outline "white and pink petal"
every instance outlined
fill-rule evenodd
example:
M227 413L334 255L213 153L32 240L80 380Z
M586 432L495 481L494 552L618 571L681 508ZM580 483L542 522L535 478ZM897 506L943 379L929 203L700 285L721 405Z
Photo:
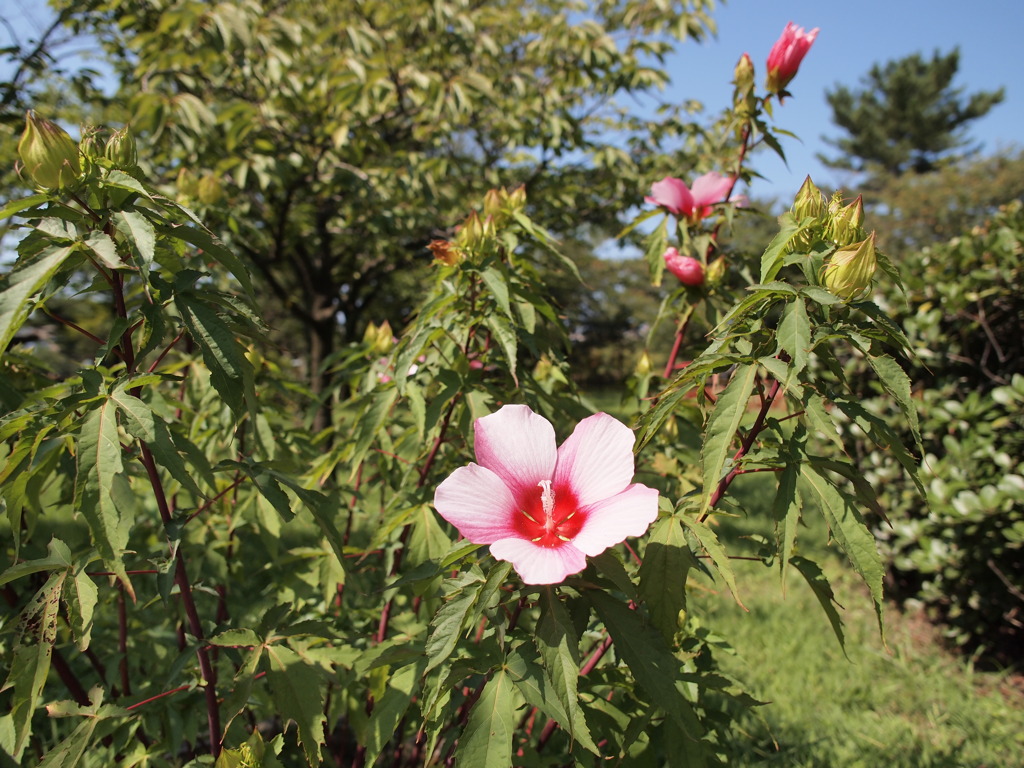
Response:
M507 538L492 543L490 547L491 554L497 559L511 562L525 584L555 584L564 581L568 576L582 571L586 566L586 556L570 542L558 547L543 547L521 538Z
M472 543L487 544L517 534L512 523L518 508L515 496L499 476L486 468L473 463L456 470L437 487L434 498L434 506L442 517L457 528L462 535Z
M581 508L622 492L631 482L634 472L633 446L635 441L634 433L619 421L604 413L598 413L582 420L569 437L558 449L558 459L554 474L554 487L570 486Z
M581 508L579 513L584 516L584 524L572 539L574 547L589 556L595 556L630 537L642 536L658 516L658 491L641 484L633 484L618 494Z
M533 412L527 405L506 405L494 413L476 420L474 427L475 433L475 450L478 463L496 474L512 492L517 499L526 493L533 492L541 481L551 479L557 458L556 441L554 429L548 420Z

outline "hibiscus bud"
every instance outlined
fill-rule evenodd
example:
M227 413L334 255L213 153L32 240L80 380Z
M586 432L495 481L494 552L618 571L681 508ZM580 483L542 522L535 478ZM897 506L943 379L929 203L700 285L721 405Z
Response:
M738 92L748 92L753 88L754 80L754 68L750 55L744 52L735 66L734 73L734 84Z
M451 242L446 240L437 239L428 244L427 248L431 251L436 261L437 262L449 267L454 266L464 261L465 255L459 247Z
M675 247L670 247L662 254L667 267L680 281L684 286L695 287L702 285L705 280L705 271L701 262L694 258L680 255Z
M127 126L118 131L114 132L107 142L104 153L107 159L111 161L117 169L132 170L137 166L137 151L135 139Z
M214 173L206 173L199 181L197 187L197 195L201 203L208 205L215 205L223 199L224 195L220 180Z
M861 228L864 221L864 213L862 196L858 196L853 202L845 206L841 206L841 198L837 192L828 206L829 221L826 226L826 235L839 246L844 246L863 240L864 234Z
M373 343L373 349L376 354L385 355L393 349L395 342L394 335L391 327L389 321L385 320L376 330L376 336Z
M524 209L526 202L526 192L525 185L521 185L508 194L508 205L511 211L518 211Z
M708 282L713 285L717 284L721 281L725 274L727 267L726 261L724 256L720 256L709 264L707 270L706 274Z
M786 87L795 76L804 57L810 48L819 32L819 27L805 33L804 27L796 27L793 22L789 22L769 53L767 60L767 75L766 88L770 94L783 95Z
M501 214L502 210L507 199L507 193L503 190L495 189L491 189L484 195L483 210L485 217L495 217Z
M754 97L754 64L749 53L744 53L736 63L736 68L732 72L732 83L734 87L732 93L732 105L740 122L737 130L743 131L744 121L752 118L758 107Z
M653 363L647 350L644 350L635 368L635 374L639 377L643 377L649 375L653 369Z
M808 175L797 194L792 208L795 218L799 221L807 217L820 218L827 209L821 192Z
M826 288L833 294L846 301L853 299L869 288L877 266L877 260L875 250L875 233L873 232L866 240L839 248L832 256L824 269L824 280Z
M29 109L26 120L26 126L18 145L18 155L28 175L38 186L49 189L59 189L66 186L77 178L81 172L78 144L72 139L68 133L54 123L36 115L34 111Z
M376 340L378 328L371 320L368 324L364 332L363 338L362 340L365 345L372 346Z
M83 134L79 144L79 149L80 159L95 159L101 156L99 131L93 127L83 128Z
M472 211L461 226L457 229L456 242L460 247L469 248L473 248L479 245L484 235L483 223L476 211Z

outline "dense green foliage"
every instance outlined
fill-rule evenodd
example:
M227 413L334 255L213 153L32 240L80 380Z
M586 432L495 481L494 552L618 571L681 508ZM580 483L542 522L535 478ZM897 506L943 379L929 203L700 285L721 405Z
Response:
M784 588L806 590L843 649L851 645L819 546L824 531L881 626L885 565L874 540L893 489L923 495L918 454L933 447L918 418L904 332L872 294L872 282L901 287L901 277L855 201L823 197L810 181L772 232L731 197L738 182L755 178L747 158L758 145L781 151L771 117L776 94L758 95L749 57L737 66L733 107L709 126L640 120L613 107L613 96L658 85L666 75L645 65L675 39L703 34L706 3L602 3L585 16L576 5L350 2L280 4L110 1L83 4L75 19L100 33L123 80L112 108L133 116L132 131L84 131L78 177L54 189L30 166L21 171L37 188L0 209L23 234L11 267L0 278L0 528L4 533L0 766L390 766L729 765L738 730L755 700L718 665L728 646L713 630L714 610L690 594L712 582L722 598L754 607L733 557L752 558ZM636 430L635 481L659 492L658 517L644 534L616 542L558 583L526 584L510 564L439 517L434 493L473 459L475 423L507 404L527 405L563 438L596 409L575 387L574 343L600 338L602 321L637 329L629 355L601 363L632 371L610 410ZM579 243L620 219L668 169L670 146L721 193L685 214L661 203L636 215L623 236L642 245L649 279L642 284L636 266L591 263ZM736 488L759 479L757 529L737 543L724 523L751 503ZM864 478L878 454L896 460L901 481L875 486ZM669 246L702 278L681 286L664 270ZM581 301L580 277L627 310L606 319L607 297ZM611 130L629 133L628 151L598 137Z
M1024 247L1024 206L1018 199L963 235L903 256L907 286L906 297L891 292L888 302L913 339L919 356L911 363L911 376L921 384L918 395L924 450L921 469L928 491L926 506L893 475L897 467L883 452L864 457L877 468L872 480L888 487L887 499L894 529L883 533L891 560L890 573L897 595L921 599L947 627L947 636L956 644L1006 663L1019 663L1022 636L1021 597L1024 593L1024 507L1021 503L1024 412L1024 358L1019 340L1024 332L1023 274L1020 255Z
M342 342L360 338L368 323L386 319L401 328L417 304L427 267L426 243L449 232L467 213L466 204L491 188L527 185L533 217L560 237L579 237L595 227L613 231L618 222L614 202L625 198L653 172L666 172L682 140L693 131L680 104L653 120L637 114L632 96L656 92L668 79L659 62L677 41L706 35L711 0L580 4L562 0L534 4L508 3L356 1L208 3L202 0L110 0L92 3L76 15L103 40L119 80L115 100L123 113L105 117L131 123L146 150L148 167L168 182L177 179L179 192L249 265L262 296L264 316L282 347L307 364L306 377L314 392L327 400L338 383L327 364ZM319 427L330 420L325 408Z

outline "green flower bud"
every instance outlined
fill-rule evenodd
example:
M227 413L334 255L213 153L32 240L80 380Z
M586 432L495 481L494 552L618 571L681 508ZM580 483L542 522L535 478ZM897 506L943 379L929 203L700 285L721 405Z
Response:
M839 246L844 246L859 242L865 238L862 226L864 219L863 201L861 196L846 206L842 205L841 194L837 191L828 205L828 220L825 230L826 236Z
M100 139L100 131L94 127L83 128L83 133L82 138L79 143L79 149L81 158L86 159L95 159L101 156Z
M19 157L27 173L34 182L41 187L49 189L61 189L74 181L81 173L78 145L67 132L52 122L37 116L31 109L27 114L25 130L18 144Z
M495 217L501 214L507 200L507 194L502 188L501 190L492 188L484 195L483 210L485 217Z
M521 185L508 194L508 205L511 211L518 211L524 209L526 202L526 194L525 185Z
M744 53L740 58L734 70L734 93L733 98L734 108L739 118L746 119L752 117L756 110L756 102L754 96L754 66L748 54Z
M646 376L652 372L653 368L653 363L647 350L644 350L635 368L635 374L640 377Z
M725 256L720 256L709 264L706 271L706 278L708 283L712 285L718 284L724 277L727 267Z
M391 327L389 321L385 320L376 331L376 337L374 341L374 352L379 355L385 355L393 349L395 341L393 332Z
M194 198L198 197L199 185L198 181L192 171L185 167L181 167L178 173L176 182L177 192L176 201L183 205L191 205Z
M799 221L808 217L820 218L826 212L826 206L821 192L808 175L802 185L797 194L792 208L795 218Z
M197 195L201 203L208 205L215 205L223 199L224 193L219 179L215 174L207 173L199 180L197 188Z
M824 268L824 282L827 289L834 295L846 301L850 301L868 290L877 267L877 261L875 249L875 235L873 231L868 238L861 242L842 247L835 251Z
M127 126L112 135L106 145L104 153L107 159L111 161L119 170L133 170L137 165L137 150L135 140Z

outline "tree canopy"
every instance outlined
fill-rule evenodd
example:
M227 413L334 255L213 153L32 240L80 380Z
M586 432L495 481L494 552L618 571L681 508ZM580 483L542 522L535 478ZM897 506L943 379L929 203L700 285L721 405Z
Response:
M954 87L953 80L959 68L959 49L944 55L936 51L929 60L918 53L872 67L856 90L839 84L825 95L833 113L833 122L847 134L843 137L825 140L839 150L839 154L831 158L819 156L822 161L835 168L864 172L875 179L900 176L906 173L925 173L935 170L943 162L963 156L970 148L965 129L968 124L986 114L1004 99L1004 90L980 91L966 96L962 87Z
M464 203L490 188L525 184L545 226L565 236L585 225L612 225L605 202L633 194L669 163L660 145L682 132L679 106L656 123L630 113L616 99L661 87L668 75L656 65L675 39L701 38L709 28L710 0L597 4L581 15L572 3L368 2L361 1L208 3L191 0L101 2L91 19L111 54L120 77L118 101L129 105L123 117L158 154L154 161L168 180L180 175L195 182L191 203L249 259L268 299L268 316L305 334L314 390L327 385L317 375L341 338L358 339L368 319L400 321L414 306L420 277L410 277L429 263L426 243L465 217Z

